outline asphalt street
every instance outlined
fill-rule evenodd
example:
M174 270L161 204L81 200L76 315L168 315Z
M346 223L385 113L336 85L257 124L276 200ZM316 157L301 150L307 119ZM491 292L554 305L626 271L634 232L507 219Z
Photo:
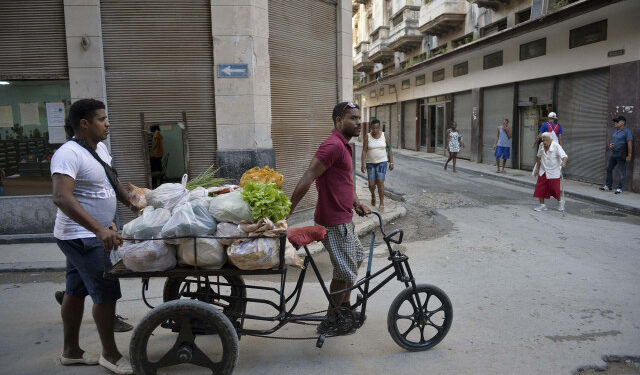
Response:
M441 344L425 352L407 352L395 344L387 331L387 314L391 303L404 286L394 280L370 299L366 324L353 335L327 339L322 349L315 348L315 340L274 340L244 336L240 342L240 358L234 374L426 374L571 374L586 366L606 366L602 356L640 356L640 250L640 218L620 213L607 207L568 199L566 214L554 210L533 212L536 202L530 189L484 178L481 174L445 171L439 166L396 155L396 169L388 174L387 186L406 198L407 216L396 221L388 227L407 231L401 249L408 256L417 281L438 286L448 294L453 304L453 325ZM62 367L58 361L62 343L62 329L58 306L53 299L53 291L63 288L63 274L0 274L0 318L3 322L3 339L0 343L0 374L108 374L106 370L96 367ZM148 310L140 299L140 280L122 280L123 298L117 310L135 325ZM324 310L326 302L313 275L308 275L297 313ZM87 304L81 340L86 350L99 351L99 344ZM275 335L285 337L313 337L314 326L287 325ZM161 303L162 280L152 280L149 292L151 303ZM329 279L331 273L327 253L314 255L325 277ZM377 246L373 260L374 270L388 263L384 248ZM121 333L116 336L119 347L127 354L131 333ZM253 277L246 282L275 287L275 279ZM198 374L191 368L172 368L167 374ZM176 335L159 331L157 339L170 344ZM202 346L213 353L218 345L203 338ZM290 274L288 288L292 288L297 271ZM263 308L254 308L256 313L268 313Z

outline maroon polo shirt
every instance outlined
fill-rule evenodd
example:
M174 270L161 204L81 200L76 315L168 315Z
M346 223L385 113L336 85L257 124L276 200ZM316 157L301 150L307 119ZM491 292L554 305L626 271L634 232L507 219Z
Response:
M326 227L350 222L353 216L354 190L353 180L352 151L347 139L337 130L333 129L331 134L319 147L314 156L326 167L326 171L316 179L316 186L318 197L314 218L317 223Z

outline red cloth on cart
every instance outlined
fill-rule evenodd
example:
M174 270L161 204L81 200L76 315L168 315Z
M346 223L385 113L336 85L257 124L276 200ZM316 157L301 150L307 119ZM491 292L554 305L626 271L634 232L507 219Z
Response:
M317 225L315 226L309 226L298 228L291 228L287 230L287 237L289 241L293 246L297 248L302 247L316 241L322 241L326 233L326 228L323 226Z

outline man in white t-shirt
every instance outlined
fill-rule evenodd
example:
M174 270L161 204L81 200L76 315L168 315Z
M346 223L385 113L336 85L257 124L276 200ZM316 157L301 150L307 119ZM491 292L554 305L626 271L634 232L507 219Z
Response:
M107 138L109 129L104 103L93 99L81 99L72 105L69 112L69 118L75 137L60 147L51 159L51 170L53 186L53 200L58 209L55 222L54 233L57 243L67 260L66 287L61 310L64 332L64 347L61 361L63 365L79 364L92 365L99 364L117 374L133 374L131 365L120 353L115 343L113 330L116 302L121 296L119 281L106 279L102 276L106 266L104 252L114 250L122 243L122 237L116 232L108 228L115 215L117 199L131 207L122 184L117 183L115 190L102 164L91 154L90 149L107 165L111 166L111 157L106 146L102 141ZM94 302L93 315L102 345L102 352L99 356L84 352L79 345L79 331L82 320L85 298L89 294Z

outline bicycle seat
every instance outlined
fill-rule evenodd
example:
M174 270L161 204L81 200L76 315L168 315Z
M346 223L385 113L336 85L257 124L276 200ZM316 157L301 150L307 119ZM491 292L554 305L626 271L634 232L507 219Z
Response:
M291 228L287 230L286 234L289 241L294 247L299 248L307 245L314 242L323 240L326 233L326 228L317 224L316 226L309 226L297 228Z

